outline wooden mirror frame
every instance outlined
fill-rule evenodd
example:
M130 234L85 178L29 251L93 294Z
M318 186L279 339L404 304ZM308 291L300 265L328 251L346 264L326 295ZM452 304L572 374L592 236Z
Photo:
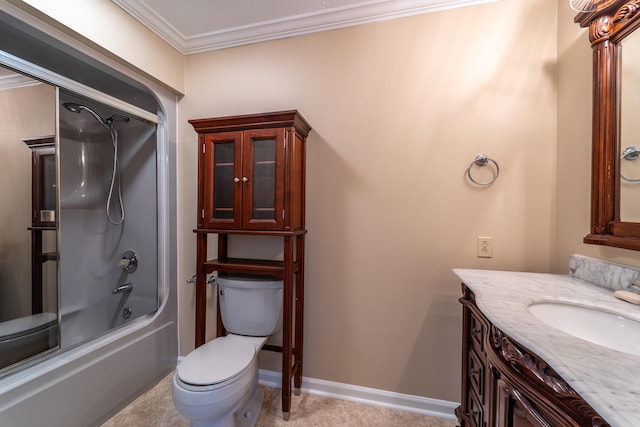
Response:
M640 26L640 0L594 0L596 11L577 14L574 21L582 27L588 27L593 54L593 107L592 130L592 182L591 205L591 232L584 239L584 243L603 245L635 250L640 250L640 223L620 221L620 115L621 41Z

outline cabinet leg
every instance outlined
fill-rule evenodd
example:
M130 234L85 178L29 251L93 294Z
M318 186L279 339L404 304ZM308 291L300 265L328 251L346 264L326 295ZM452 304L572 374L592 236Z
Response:
M293 295L293 240L289 235L284 238L284 266L283 289L283 333L282 356L282 407L283 417L286 421L289 416L291 401L291 384L292 362L292 327Z
M228 235L224 234L218 234L218 259L223 260L227 260L228 248ZM226 334L222 320L220 308L220 304L219 295L215 295L216 303L216 337L220 337ZM218 289L215 286L214 289Z
M299 269L296 275L295 286L295 346L294 363L296 367L294 378L295 395L300 395L301 383L303 371L303 340L304 298L304 279L305 235L299 235L296 239L296 257Z
M207 235L203 233L197 233L197 258L196 279L195 302L195 347L197 348L205 343L206 335L206 272L205 263L207 255Z
M31 256L32 278L32 314L43 313L43 258L40 257L43 256L43 237L42 235L43 231L39 230L32 230L31 236L32 238Z

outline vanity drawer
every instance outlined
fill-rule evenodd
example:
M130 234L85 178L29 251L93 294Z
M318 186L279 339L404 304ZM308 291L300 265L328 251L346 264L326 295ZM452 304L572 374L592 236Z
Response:
M484 415L483 406L471 388L468 392L467 400L468 404L468 416L472 423L472 427L484 427Z
M468 374L469 382L476 395L478 396L480 403L484 403L484 388L485 368L484 364L481 359L472 348L468 353Z
M469 340L474 348L481 354L485 353L484 352L483 343L483 339L486 333L487 329L485 324L478 315L473 310L469 310Z

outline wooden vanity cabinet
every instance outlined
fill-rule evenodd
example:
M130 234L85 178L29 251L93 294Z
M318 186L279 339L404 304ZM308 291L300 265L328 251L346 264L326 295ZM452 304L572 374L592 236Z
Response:
M522 346L494 326L483 314L476 305L474 293L462 284L463 297L459 299L463 306L462 375L462 385L461 404L455 412L461 427L494 427L511 426L561 427L581 426L600 427L609 426L595 410L574 391L560 376L537 355Z
M215 272L219 275L237 274L256 275L283 281L283 321L281 346L265 345L262 349L282 353L282 409L284 418L288 420L291 403L292 381L296 392L300 392L302 375L303 347L305 230L305 172L306 140L311 127L296 110L270 113L190 120L198 136L199 149L198 160L198 196L196 266L195 347L205 344L206 337L206 276ZM243 235L277 237L282 239L283 261L228 257L230 239ZM217 258L209 260L207 238L211 234L218 234ZM217 303L216 337L226 334Z

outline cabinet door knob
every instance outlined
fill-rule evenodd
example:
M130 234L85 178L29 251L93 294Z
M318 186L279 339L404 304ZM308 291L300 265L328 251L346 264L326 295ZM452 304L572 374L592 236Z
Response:
M249 179L247 177L243 177L242 180L244 182L248 182Z
M237 176L236 178L235 176L234 181L236 183L240 182L240 180Z

